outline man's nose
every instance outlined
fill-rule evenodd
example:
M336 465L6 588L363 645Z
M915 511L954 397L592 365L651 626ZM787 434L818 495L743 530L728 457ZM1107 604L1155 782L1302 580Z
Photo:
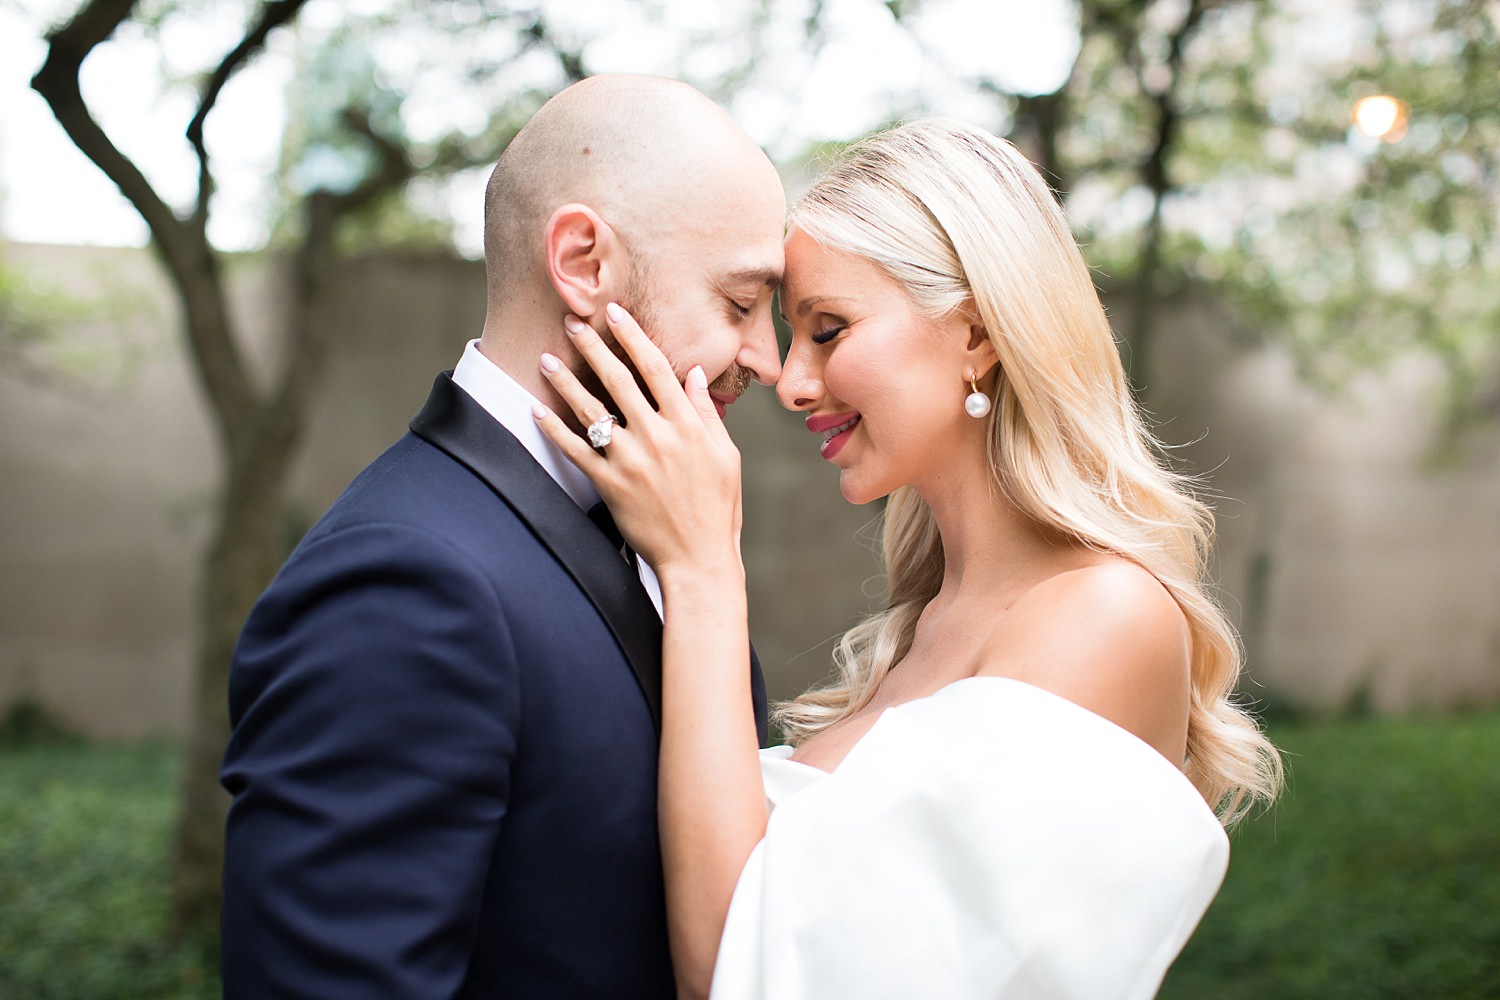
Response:
M767 314L749 327L742 344L741 351L737 360L740 365L752 372L756 381L764 385L775 385L781 373L781 364L774 324Z

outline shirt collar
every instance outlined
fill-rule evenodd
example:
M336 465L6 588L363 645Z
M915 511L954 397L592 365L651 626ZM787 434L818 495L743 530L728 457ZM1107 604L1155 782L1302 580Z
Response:
M599 494L585 474L563 454L543 432L532 416L532 406L539 400L480 351L478 339L468 343L453 373L453 380L513 436L582 510L587 511L600 501Z

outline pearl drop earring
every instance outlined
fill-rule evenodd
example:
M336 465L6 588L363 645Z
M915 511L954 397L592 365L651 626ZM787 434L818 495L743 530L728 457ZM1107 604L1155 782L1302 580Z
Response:
M969 416L976 419L982 419L988 415L991 409L991 401L990 397L978 389L975 378L968 379L972 392L966 396L964 403L964 409Z

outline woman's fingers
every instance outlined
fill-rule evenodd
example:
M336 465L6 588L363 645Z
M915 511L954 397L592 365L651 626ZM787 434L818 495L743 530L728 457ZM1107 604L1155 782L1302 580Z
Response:
M683 387L688 402L697 415L707 434L710 441L719 449L726 449L737 454L737 450L720 414L714 399L709 390L707 377L701 366L695 366L688 374Z
M653 411L651 405L641 392L632 372L610 349L595 330L576 316L564 316L564 325L574 346L594 372L627 422L634 421ZM557 385L555 377L552 384Z
M606 345L600 335L575 315L563 319L575 348L596 373L618 412L622 414L638 444L656 440L647 450L668 448L657 460L664 461L672 449L698 439L700 454L726 452L737 462L738 454L719 416L701 364L689 371L685 384L680 386L668 360L625 309L612 302L606 309L607 322L620 345L655 398L659 414L638 387L636 374ZM555 355L543 353L540 368L554 390L585 429L610 416L610 404L597 398ZM546 420L538 414L537 421L566 454L597 481L607 462L593 447L549 412ZM691 432L685 437L670 433L661 438L656 432L674 426L685 431L701 426L708 435L707 442Z
M635 363L653 394L663 415L673 417L686 414L687 409L694 411L708 430L711 438L721 444L734 447L708 388L708 378L700 365L689 371L685 384L679 387L676 376L664 354L647 336L629 313L617 304L612 303L606 307L606 317L617 339ZM685 400L687 408L681 406Z
M629 312L617 303L609 303L605 309L605 316L615 337L635 365L645 383L655 398L658 407L664 416L674 416L682 412L683 393L677 377L665 355L649 338Z
M707 376L700 364L689 371L683 387L688 402L703 423L712 440L721 443L729 442L729 437L708 387Z
M551 410L538 402L532 406L532 415L542 430L564 454L569 459L596 482L606 469L606 463L603 456L587 443Z
M586 428L612 412L605 404L597 399L582 385L574 374L554 355L545 352L540 359L541 370L554 389L572 411L579 422Z

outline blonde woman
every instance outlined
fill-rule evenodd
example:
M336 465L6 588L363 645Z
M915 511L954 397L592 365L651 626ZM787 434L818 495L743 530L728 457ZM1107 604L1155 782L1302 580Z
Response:
M1202 585L1212 516L1163 465L1133 405L1106 319L1064 216L1037 171L1006 142L963 124L928 120L895 128L854 146L791 212L781 304L794 336L776 392L805 422L850 503L889 498L883 531L889 605L840 641L835 681L779 709L789 746L758 752L751 718L738 459L697 368L680 376L619 307L609 308L609 327L656 399L652 405L594 330L575 322L573 342L615 397L607 407L550 356L542 366L582 426L617 411L624 420L601 449L590 447L552 412L537 411L542 427L595 482L627 538L660 578L666 619L659 810L674 963L681 996L736 1000L819 998L1149 998L1220 886L1229 850L1223 827L1277 790L1280 774L1276 752L1232 699L1240 666L1235 636Z

